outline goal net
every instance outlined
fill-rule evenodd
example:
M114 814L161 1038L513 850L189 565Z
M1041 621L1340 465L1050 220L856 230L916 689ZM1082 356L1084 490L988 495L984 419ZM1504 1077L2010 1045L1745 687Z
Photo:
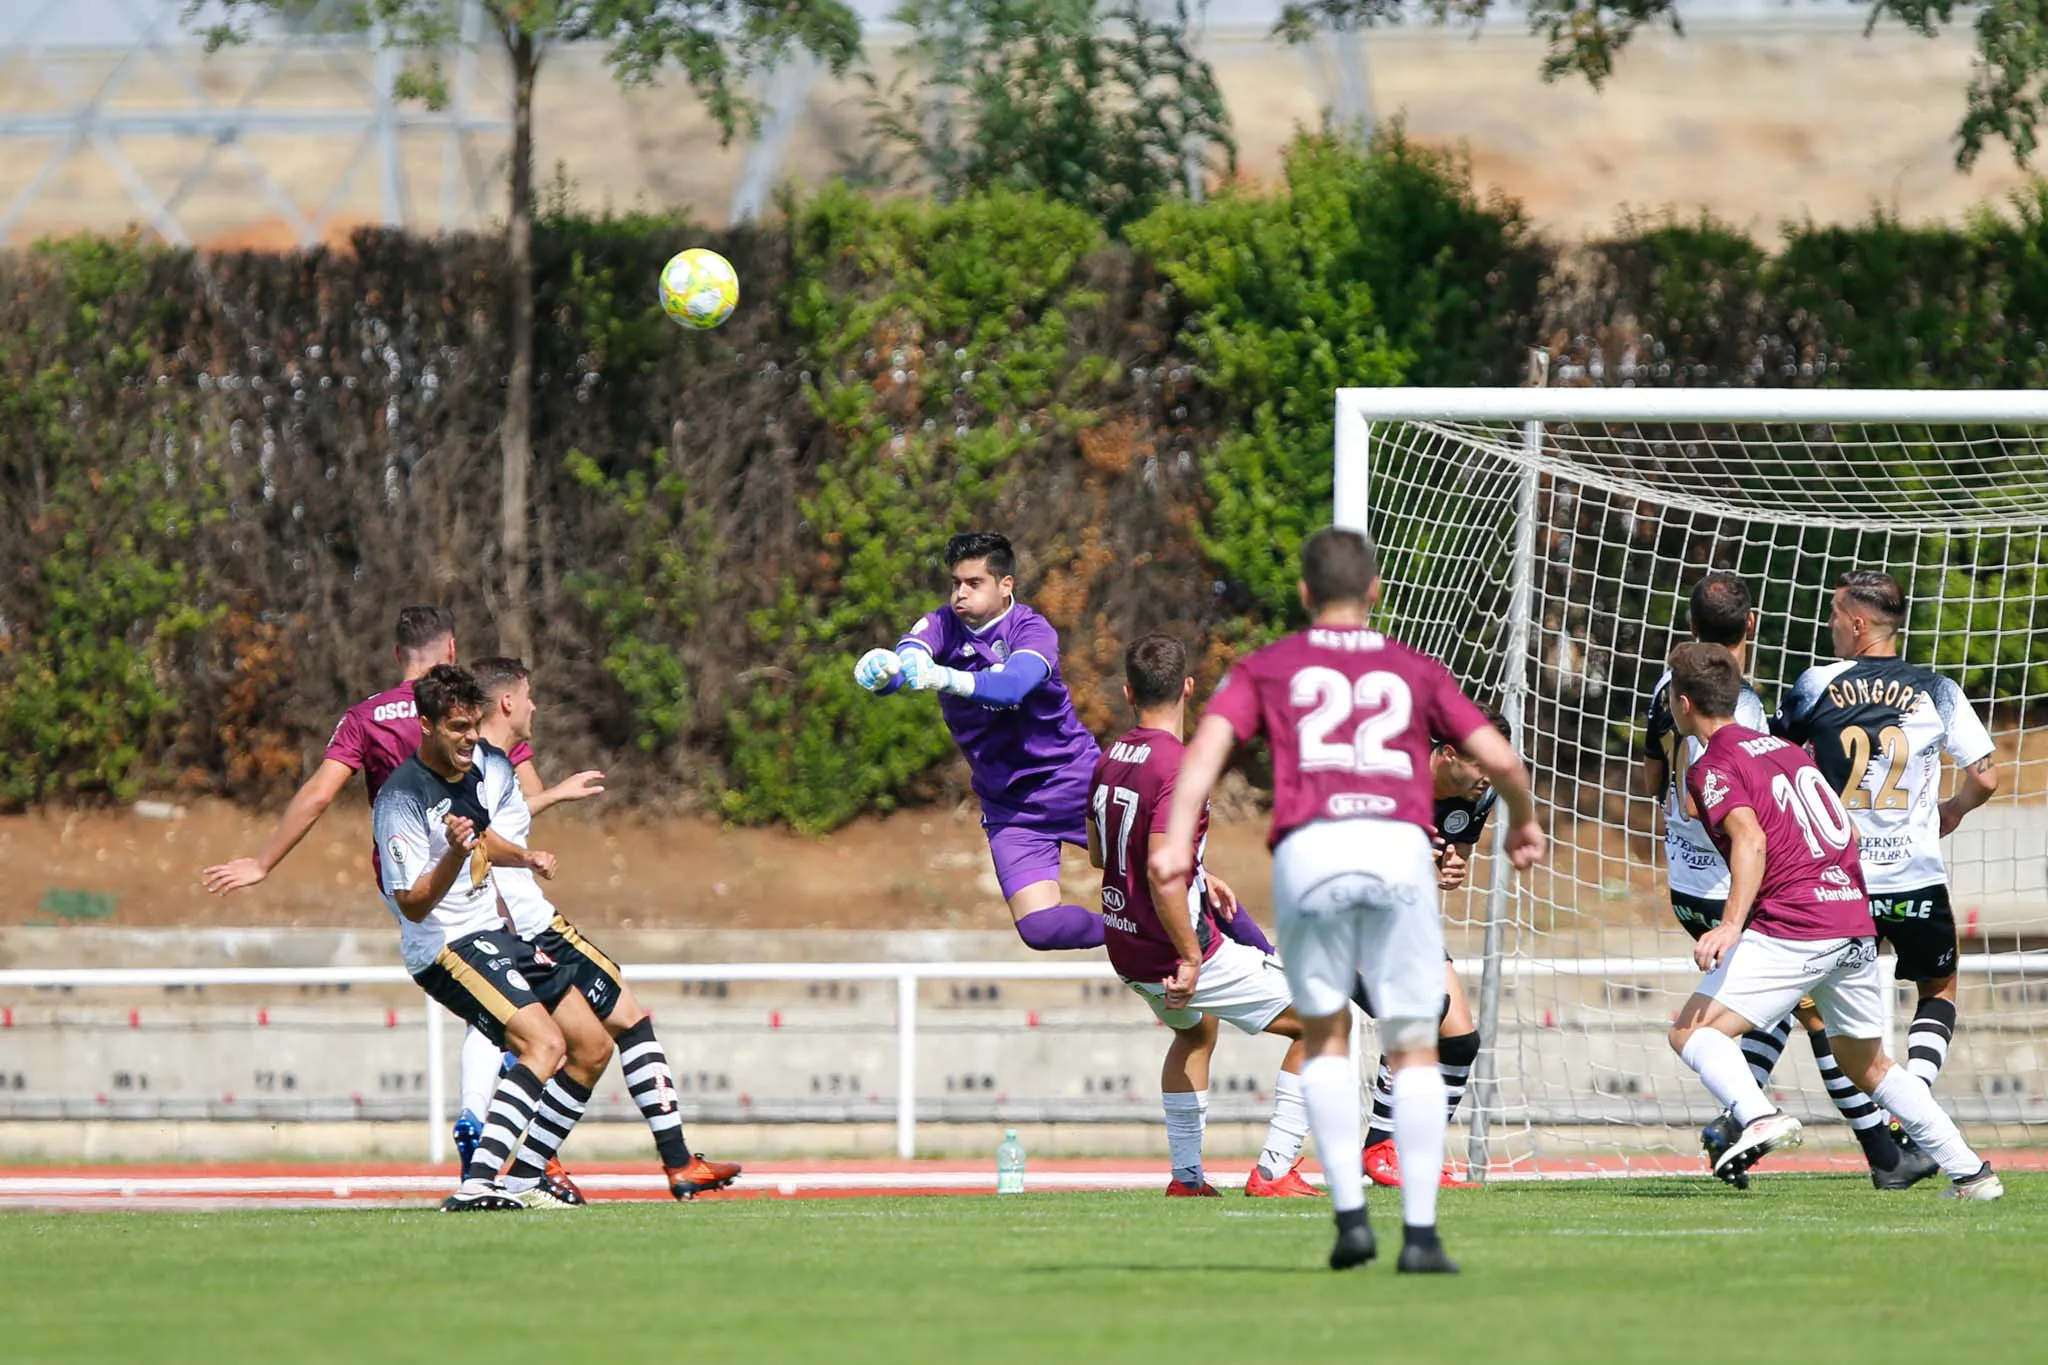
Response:
M2001 790L1943 843L1961 946L1958 1027L1935 1093L1986 1149L2048 1137L2048 584L2048 394L1534 388L1513 390L1346 390L1338 396L1337 521L1367 527L1381 545L1386 630L1443 658L1476 697L1498 703L1515 727L1553 843L1544 866L1510 877L1497 855L1476 859L1474 887L1447 897L1446 916L1488 1043L1465 1114L1474 1164L1497 1171L1697 1167L1698 1130L1717 1107L1665 1044L1665 1029L1699 976L1668 903L1659 801L1633 787L1651 688L1685 629L1686 593L1710 567L1745 577L1762 613L1749 667L1768 710L1803 669L1834 657L1826 624L1834 584L1849 569L1884 568L1907 588L1910 615L1900 652L1959 681L1997 742ZM1861 1159L1821 1085L1810 1051L1796 1033L1772 1080L1781 1106L1815 1126L1808 1143L1849 1168ZM1901 982L1890 993L1893 1055L1902 1059L1914 990Z

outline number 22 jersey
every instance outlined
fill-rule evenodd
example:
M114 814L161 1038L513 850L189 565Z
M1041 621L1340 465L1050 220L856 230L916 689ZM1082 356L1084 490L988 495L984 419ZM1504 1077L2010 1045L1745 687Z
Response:
M1429 757L1434 736L1459 745L1489 723L1440 661L1365 627L1313 627L1277 641L1240 661L1220 684L1206 712L1228 720L1240 743L1264 733L1272 753L1275 792L1269 846L1276 846L1293 830L1317 821L1370 817L1405 821L1428 831L1433 828L1434 786Z
M1945 881L1938 812L1941 781L1939 751L1945 750L1958 765L1969 767L1995 752L1995 745L1957 683L1899 657L1864 657L1810 668L1797 679L1771 723L1772 732L1796 743L1811 744L1814 761L1841 799L1857 828L1864 879L1875 896L1922 890Z

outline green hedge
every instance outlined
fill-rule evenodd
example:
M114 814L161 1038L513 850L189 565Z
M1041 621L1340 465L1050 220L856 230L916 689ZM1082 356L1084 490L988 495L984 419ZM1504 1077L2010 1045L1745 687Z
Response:
M1235 647L1294 620L1292 554L1328 509L1331 393L1339 383L1515 384L1530 346L1646 384L2040 385L2048 355L2048 197L2029 196L1958 228L1791 226L1769 243L1713 223L1648 222L1568 251L1541 239L1515 205L1477 195L1461 162L1408 143L1397 129L1370 148L1308 136L1292 150L1284 183L1161 208L1116 234L1075 208L1010 193L940 205L820 192L758 230L710 235L668 218L546 216L537 235L540 316L532 580L548 763L604 763L628 801L705 804L736 820L826 829L864 811L957 796L965 786L931 705L915 697L875 705L849 685L851 661L939 600L944 537L969 524L1007 528L1024 550L1023 590L1064 632L1066 670L1091 725L1117 723L1116 654L1132 632L1165 626L1205 640L1205 680ZM495 648L497 457L507 290L496 242L364 232L348 252L204 257L122 241L75 240L0 256L0 805L126 796L150 786L273 801L295 782L342 706L387 682L389 618L406 600L448 601L472 654ZM1945 615L1915 622L1985 691L2043 690L2042 664L1988 639L1968 658L1947 633L2004 588L2011 631L2048 614L1992 554L1930 544L1915 593L1947 587ZM649 286L667 253L703 241L733 257L746 290L739 315L715 334L683 334L659 317ZM1621 609L1651 651L1670 605L1655 595ZM1556 565L1599 581L1612 564Z

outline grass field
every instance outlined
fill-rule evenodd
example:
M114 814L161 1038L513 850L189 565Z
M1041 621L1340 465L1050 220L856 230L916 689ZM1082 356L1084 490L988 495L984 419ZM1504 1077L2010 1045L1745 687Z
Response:
M1168 1201L1149 1193L600 1204L580 1213L450 1217L423 1210L0 1214L0 1358L10 1362L450 1361L899 1362L1159 1360L1181 1362L1683 1362L1760 1358L1802 1365L1881 1360L2040 1361L2048 1349L2034 1295L2048 1251L2048 1176L2014 1176L2000 1205L1952 1205L1927 1189L1881 1197L1856 1178L1773 1176L1742 1196L1700 1179L1534 1184L1445 1193L1445 1240L1467 1271L1458 1279L1395 1276L1389 1259L1340 1276L1322 1268L1331 1230L1323 1201ZM1372 1207L1384 1242L1398 1242L1398 1205L1377 1193Z

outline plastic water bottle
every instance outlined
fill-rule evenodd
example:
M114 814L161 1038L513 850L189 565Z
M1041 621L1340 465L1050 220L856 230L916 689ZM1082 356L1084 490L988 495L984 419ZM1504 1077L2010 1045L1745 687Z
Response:
M1020 1194L1024 1192L1025 1153L1015 1129L1007 1129L1003 1140L996 1152L997 1174L996 1192L1000 1195L1009 1194Z

